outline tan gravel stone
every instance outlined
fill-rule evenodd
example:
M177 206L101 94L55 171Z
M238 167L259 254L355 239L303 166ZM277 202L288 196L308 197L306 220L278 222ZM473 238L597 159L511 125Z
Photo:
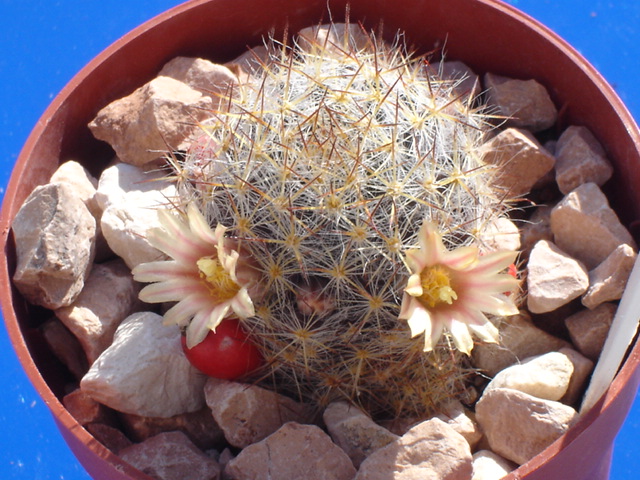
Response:
M74 417L79 424L84 426L90 423L100 423L113 425L115 422L115 415L113 411L105 406L97 402L91 397L80 389L76 389L63 397L62 402L67 411Z
M398 440L372 453L362 464L355 480L469 480L472 474L472 458L469 446L466 440L449 425L437 418L422 422L413 427Z
M546 240L541 240L535 245L530 254L527 266L528 273L527 278L528 293L527 298L527 305L531 313L543 313L552 311L580 296L586 291L589 285L589 278L587 270L582 263L572 258L554 244Z
M524 255L528 256L531 250L538 241L543 240L553 241L553 234L551 230L550 217L552 207L544 205L536 208L529 220L520 224L521 249Z
M132 442L119 429L112 426L99 423L91 423L84 426L87 431L97 440L101 443L108 449L117 454L121 450L132 445Z
M161 158L167 150L186 150L188 140L200 127L196 124L210 115L212 104L211 97L206 96L183 83L172 78L160 76L155 78L129 95L113 102L98 112L97 116L90 122L89 127L94 136L109 143L121 160L132 165L141 166Z
M156 417L148 417L121 413L120 417L124 430L133 441L140 442L163 432L180 431L186 435L197 447L204 451L222 447L225 443L224 434L215 421L208 406L194 412L190 412L166 418Z
M481 148L481 153L483 161L489 164L504 167L500 169L501 174L495 180L495 185L504 190L509 197L518 197L528 194L537 182L553 169L556 160L535 138L530 132L509 127L485 143Z
M495 219L487 225L480 237L483 252L504 251L517 251L521 248L520 231L515 223L507 218L502 217Z
M396 440L398 436L374 422L371 418L358 408L344 401L332 402L324 411L323 420L334 442L345 451L357 469L364 459L374 451Z
M233 459L228 462L225 473L235 480L256 480L268 478L283 480L352 480L356 471L349 458L339 447L332 442L330 437L318 427L313 425L303 425L293 422L288 422L263 440L245 448Z
M598 360L608 334L609 330L617 309L616 305L612 303L604 303L592 310L584 310L572 315L565 320L565 324L574 345L581 353L594 362Z
M593 183L585 183L565 196L563 200L554 207L551 213L551 226L556 244L569 255L585 264L588 269L593 269L602 262L621 244L627 244L636 249L636 244L628 231L620 222L615 212L610 208L607 198L597 185Z
M574 370L573 364L567 356L559 352L550 352L545 354L525 359L519 364L508 367L497 374L485 388L484 393L497 388L508 388L520 391L542 399L558 401L564 396L568 389Z
M572 408L561 403L537 398L522 392L505 388L497 388L485 393L476 405L476 418L484 432L493 452L520 465L525 463L543 450L570 428L578 416L577 412Z
M556 148L556 181L561 192L566 194L583 184L591 182L601 186L613 175L613 167L606 157L606 153L601 145L587 128L582 126L570 126L559 137Z
M589 272L589 288L582 298L582 304L588 308L592 309L605 302L621 299L638 254L628 245L624 244L619 246L599 265L594 269Z
M483 435L477 423L475 422L473 412L467 410L459 400L451 400L442 406L442 412L435 417L445 422L466 439L472 451L473 451L480 441Z
M503 320L500 326L500 343L482 343L475 346L472 352L473 364L488 375L492 377L505 368L526 358L558 350L562 348L571 346L568 342L553 336L536 327L526 315L516 315Z
M466 98L470 96L474 99L480 92L480 80L478 75L467 65L461 61L451 60L435 62L428 65L428 73L437 74L440 78L452 80L458 82L454 88L455 94L461 98Z
M220 480L220 467L217 462L204 454L181 432L165 432L157 435L142 442L123 449L118 452L119 456L125 461L141 471L158 480Z
M112 342L116 329L124 319L136 309L141 307L137 297L141 286L133 280L130 269L120 259L101 264L94 265L81 293L71 305L56 310L55 314L76 337L80 342L86 354L89 364L93 363L97 358Z
M204 391L206 402L212 412L214 418L224 433L225 437L230 444L236 447L243 448L262 440L273 433L286 423L292 421L300 423L309 423L312 419L309 407L284 396L257 386L245 384L219 379L209 378L205 384Z
M78 381L85 375L89 367L85 353L77 338L56 318L52 318L43 324L40 329L47 344L52 352L67 368Z
M301 49L305 51L311 51L319 45L328 51L359 51L370 46L371 41L369 37L359 24L354 24L336 23L334 24L326 24L307 27L300 30L297 35L297 40Z
M172 78L181 82L198 91L203 95L211 98L212 101L211 108L218 109L226 103L229 96L238 95L237 89L239 85L239 81L236 75L226 66L214 63L206 59L180 56L174 58L165 64L158 75Z
M545 87L535 80L523 80L507 78L487 72L484 77L484 86L487 91L489 104L496 107L499 114L509 118L506 124L519 128L524 128L535 132L547 129L556 123L557 111Z
M560 400L564 404L572 406L576 406L581 398L586 389L588 380L594 368L595 363L572 348L561 348L558 352L567 356L573 365L573 372L569 386L566 393Z

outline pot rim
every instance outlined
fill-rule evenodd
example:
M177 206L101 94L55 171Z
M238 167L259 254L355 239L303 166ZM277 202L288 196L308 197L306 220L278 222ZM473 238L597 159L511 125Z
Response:
M76 439L120 471L138 479L151 478L130 466L96 440L71 416L43 378L30 353L17 318L9 273L10 267L6 253L9 247L11 222L25 198L18 185L28 168L28 161L34 152L35 144L47 129L53 117L78 87L110 58L139 38L170 20L174 20L191 10L212 2L212 0L191 0L170 9L143 23L114 42L83 67L65 86L46 109L29 135L16 161L5 195L0 214L0 244L4 247L5 255L0 256L0 280L3 286L0 292L1 307L10 339L18 357L29 379L51 411L57 423L70 432ZM515 479L535 471L579 438L594 421L614 408L618 409L615 416L619 418L621 411L615 400L624 391L637 388L639 381L640 343L636 340L624 363L607 391L589 411L582 415L572 428L542 452L510 474L506 479ZM518 9L499 0L474 0L477 4L493 9L520 23L523 28L532 30L549 42L583 71L603 94L620 119L625 124L636 148L640 152L640 132L631 114L612 88L595 68L571 46L554 32ZM329 0L329 7L342 0ZM630 403L625 408L622 417L626 416Z

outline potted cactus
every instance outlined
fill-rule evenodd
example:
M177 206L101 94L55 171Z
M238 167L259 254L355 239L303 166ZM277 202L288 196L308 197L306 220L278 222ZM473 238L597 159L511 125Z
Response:
M514 252L483 252L476 241L485 226L504 215L511 204L494 189L499 172L482 164L475 153L485 137L490 116L464 96L452 94L455 83L436 83L417 73L422 64L387 48L370 36L371 55L355 58L345 45L330 52L320 41L291 61L283 57L256 88L245 89L239 100L231 90L222 96L230 106L200 120L201 135L183 157L172 159L179 201L160 214L162 228L148 231L149 241L169 258L140 264L132 271L138 281L151 283L140 292L144 302L179 302L164 314L165 320L185 328L185 351L190 352L233 314L259 349L264 364L256 370L280 385L284 391L326 406L338 392L374 415L425 414L465 390L466 360L475 338L487 342L497 341L498 330L486 315L507 316L517 312L516 279L504 270L516 261ZM545 56L563 62L589 90L594 88L595 74L583 63L574 64L566 46L547 32L501 4L461 1L459 6L422 5L434 23L428 33L406 12L402 14L381 4L332 4L332 10L374 23L384 18L385 30L399 28L425 52L446 37L449 57L463 60L479 71L535 78L548 85L557 102L567 105L564 121L584 123L597 132L615 160L624 147L610 140L623 132L630 146L638 137L627 114L616 116L619 101L605 87L593 95L594 107L585 106L556 70L537 69L516 62L531 39L545 38ZM257 15L250 1L232 7L239 20L233 33L222 29L189 30L188 38L163 39L167 48L132 66L131 84L105 91L96 104L74 104L75 113L64 121L73 134L64 133L65 157L85 158L104 147L90 139L86 126L100 108L149 80L165 61L185 51L203 55L216 45L215 58L230 59L274 26L292 31L317 23L326 5L313 2L284 21ZM137 56L135 48L156 42L163 28L174 28L197 17L215 19L221 2L198 2L177 9L132 35L95 62L69 88L65 103L80 89L84 96L104 87L97 81L113 62L128 62ZM600 400L601 416L590 411L559 441L541 455L522 466L519 472L533 479L546 475L582 447L591 431L625 415L613 402L626 403L635 390L635 365L629 360L617 380L628 377L621 394ZM474 34L448 21L452 11L501 23L517 43L496 56L491 34L482 47L469 40ZM108 468L82 443L87 437L66 432L74 420L61 410L62 431L92 475L110 477L122 462L110 454ZM25 160L49 148L46 136L35 134L24 154ZM627 183L637 174L629 160L616 165ZM11 218L26 195L27 186L3 212ZM608 130L601 132L596 117L609 114ZM600 465L596 461L583 466L583 475L592 474ZM135 479L139 474L125 466L123 474ZM290 91L306 91L301 102ZM622 188L622 199L632 195L631 188ZM61 108L50 115L69 115ZM58 163L54 161L44 169L52 171ZM30 187L45 180L32 178Z

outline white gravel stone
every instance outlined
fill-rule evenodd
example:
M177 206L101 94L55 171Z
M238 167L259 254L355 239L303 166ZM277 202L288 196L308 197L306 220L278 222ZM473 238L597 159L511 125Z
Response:
M132 315L123 321L115 332L113 344L102 353L81 381L81 389L96 401L121 412L144 416L164 418L200 409L205 406L203 389L206 378L189 363L182 350L180 338L180 329L176 326L166 326L162 324L162 317L152 312L140 312Z
M19 210L13 221L12 226L16 249L17 264L13 279L15 285L25 298L32 303L53 309L69 305L77 298L92 267L95 251L96 222L81 197L76 194L73 187L65 183L53 183L47 185L36 187ZM69 241L69 235L73 235L73 241Z
M572 258L553 243L546 240L541 240L535 245L530 254L528 265L527 285L528 289L527 303L529 310L533 313L543 313L552 311L578 297L586 291L589 285L589 278L587 270L582 263Z
M146 172L138 167L118 162L104 171L100 179L96 197L104 212L101 219L102 230L110 248L125 261L128 267L132 269L139 264L163 258L163 254L148 243L146 236L147 229L160 227L156 211L161 208L169 208L176 195L175 185L163 179L163 174L158 172Z
M568 389L574 369L573 364L567 356L559 352L551 352L540 356L533 357L523 360L521 364L511 366L498 373L485 388L485 393L496 388L508 388L520 391L542 399L558 401L564 396Z
M508 474L517 467L517 465L488 450L481 450L473 454L473 475L471 480L496 480L500 479Z

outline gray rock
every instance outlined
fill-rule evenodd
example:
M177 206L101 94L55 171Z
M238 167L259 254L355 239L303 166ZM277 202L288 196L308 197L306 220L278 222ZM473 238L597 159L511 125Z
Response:
M133 314L123 321L115 332L113 344L101 354L81 381L81 389L96 401L122 412L151 417L168 417L201 409L205 404L203 389L206 379L188 362L182 350L179 329L176 325L168 326L162 325L162 317L152 312L142 312Z
M13 279L15 285L29 302L52 309L69 305L77 298L92 267L95 249L96 222L81 197L77 196L70 185L63 183L55 183L36 187L17 213L12 225L16 248L17 265ZM73 241L69 241L69 236L73 236Z

